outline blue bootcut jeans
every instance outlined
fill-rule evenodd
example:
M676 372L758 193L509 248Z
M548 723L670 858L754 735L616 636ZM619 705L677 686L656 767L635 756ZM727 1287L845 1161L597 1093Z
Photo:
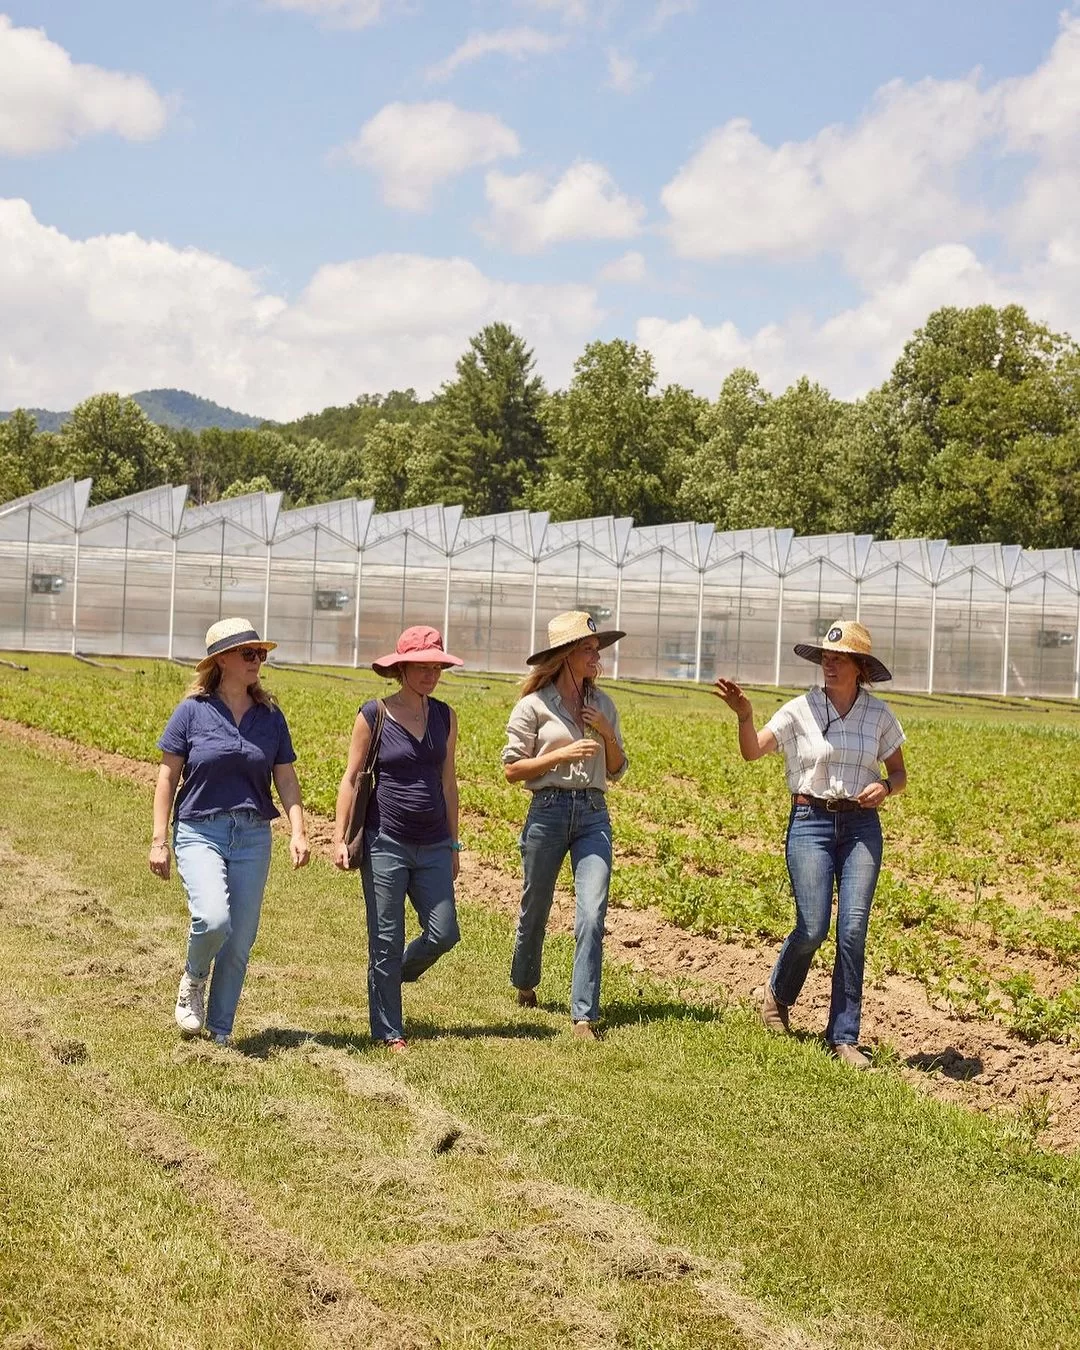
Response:
M836 947L829 1018L825 1035L829 1045L857 1044L859 1038L866 939L871 904L882 860L882 832L877 810L833 812L815 805L793 805L788 825L786 859L796 904L796 925L785 941L770 977L772 990L779 1003L790 1006L798 999L814 954L828 936L834 887L838 896Z
M213 972L207 1008L206 1027L211 1034L231 1035L251 949L256 937L271 854L271 825L253 810L241 810L175 823L174 849L178 872L186 891L191 918L186 963L187 974L196 979L206 979Z
M530 805L520 843L524 873L523 890L511 970L511 982L517 989L534 989L540 982L543 944L558 875L565 856L570 853L576 896L574 957L571 990L571 1015L574 1022L599 1020L603 930L608 900L612 860L611 824L604 793L597 789L572 790L552 788L536 790Z
M369 951L368 984L370 1030L373 1040L391 1041L404 1038L401 984L416 980L460 940L455 905L450 838L430 845L408 844L378 830L365 833L365 847L360 870L366 913ZM421 933L405 947L405 900L408 895L420 921Z

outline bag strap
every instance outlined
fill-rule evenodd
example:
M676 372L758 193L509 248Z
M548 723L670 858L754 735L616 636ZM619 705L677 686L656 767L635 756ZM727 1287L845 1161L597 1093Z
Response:
M364 768L364 774L371 772L375 765L384 724L386 712L383 699L378 699L377 704L375 721Z

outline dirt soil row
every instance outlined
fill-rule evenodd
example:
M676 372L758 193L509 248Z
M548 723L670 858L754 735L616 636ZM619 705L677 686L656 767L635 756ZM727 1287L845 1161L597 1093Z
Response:
M984 1112L1011 1114L1037 1133L1039 1143L1070 1152L1080 1147L1080 1052L1053 1042L1028 1043L995 1023L960 1019L946 1007L934 1003L916 980L892 975L865 990L862 1044L890 1046L897 1052L901 1074L926 1094ZM762 983L776 955L776 947L727 942L681 930L650 910L611 908L607 922L609 956L651 976L675 983L685 996L707 1001L754 1001L760 998ZM152 786L156 776L156 766L88 747L0 718L0 735L97 771ZM458 898L509 914L517 913L518 894L514 878L468 853L463 855ZM821 1033L827 1016L830 974L816 965L792 1014L792 1030ZM550 924L554 931L573 932L573 896L558 893ZM312 845L329 857L332 827L326 819L310 817Z

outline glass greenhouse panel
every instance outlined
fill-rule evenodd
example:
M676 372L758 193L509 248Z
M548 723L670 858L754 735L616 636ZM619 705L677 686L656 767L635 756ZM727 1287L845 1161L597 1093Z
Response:
M629 636L604 656L608 675L709 681L721 670L748 684L808 684L814 675L790 650L797 641L820 637L835 618L859 616L872 632L875 650L895 673L895 688L1076 698L1080 693L1080 592L1075 551L1030 551L989 543L952 548L943 540L880 541L850 533L798 539L787 529L723 531L690 522L636 528L626 517L552 523L546 513L512 512L465 521L460 508L436 505L376 516L370 502L350 499L282 512L279 492L188 508L186 487L162 487L90 508L91 481L69 479L0 507L0 644L7 648L199 658L207 627L221 617L240 614L278 641L280 661L352 666L391 649L401 629L415 622L444 628L447 644L475 669L520 672L531 649L543 645L549 618L568 609L586 609L600 628L621 626Z

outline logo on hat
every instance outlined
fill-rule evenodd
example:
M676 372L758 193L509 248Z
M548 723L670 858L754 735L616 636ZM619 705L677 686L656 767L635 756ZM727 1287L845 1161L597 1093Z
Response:
M839 626L833 626L828 632L825 639L830 642L836 642L842 639L843 633L843 629Z
M589 616L587 620L587 625L590 631L594 633L597 632L597 626L592 616Z

